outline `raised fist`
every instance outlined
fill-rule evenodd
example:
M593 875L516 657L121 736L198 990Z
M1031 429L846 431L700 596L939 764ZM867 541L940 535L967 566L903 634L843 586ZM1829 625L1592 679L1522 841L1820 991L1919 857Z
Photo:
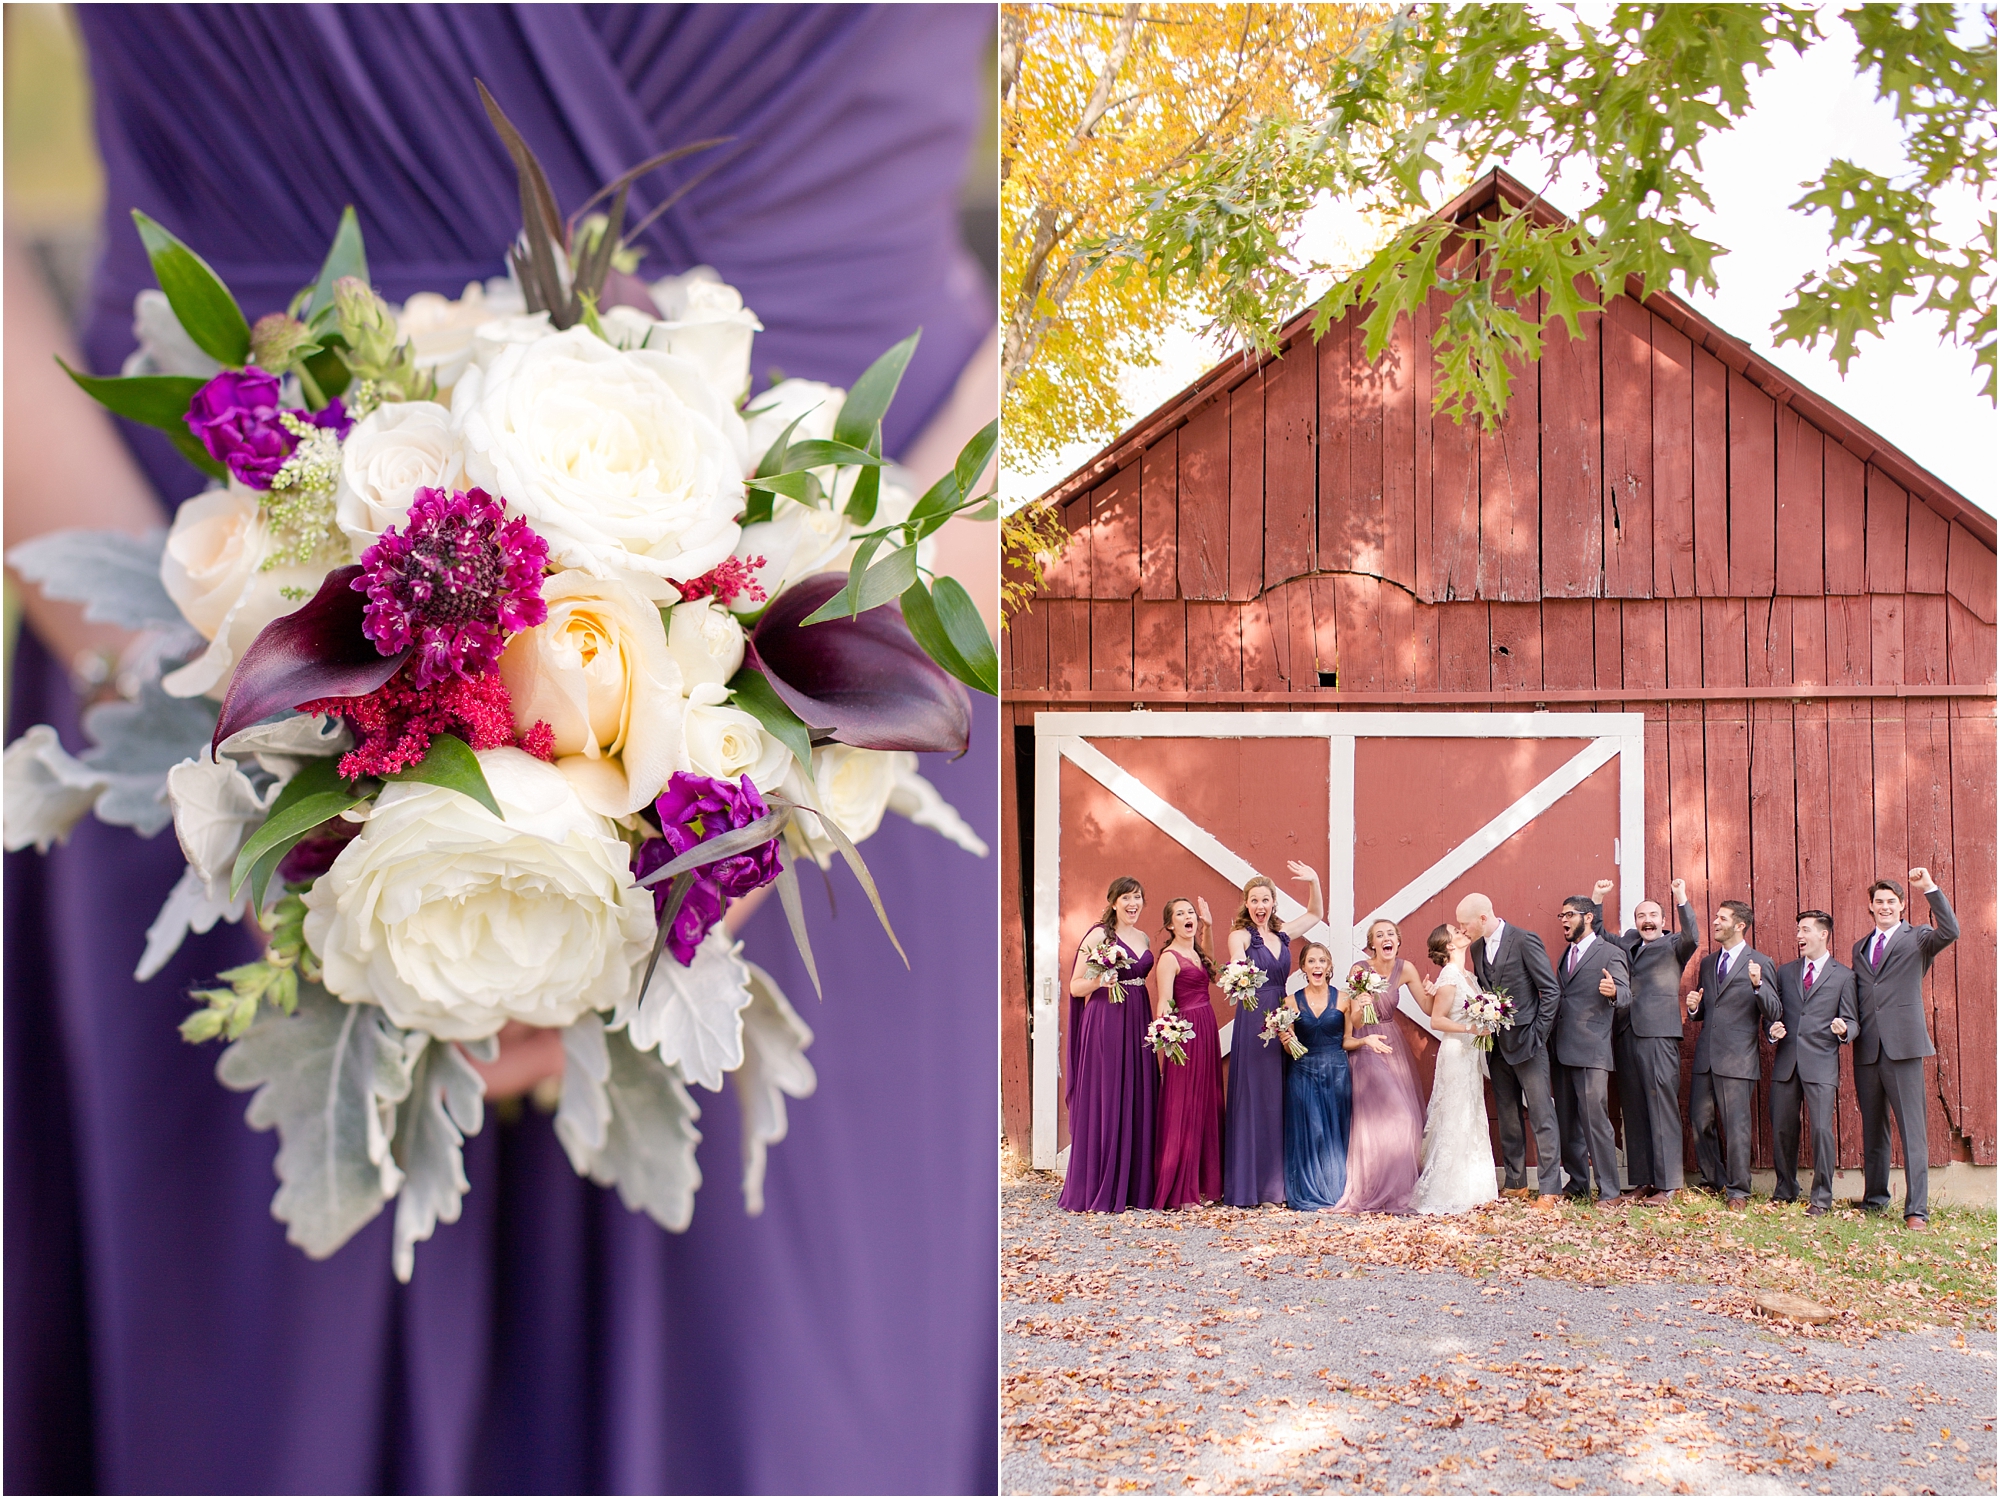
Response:
M1753 960L1748 964L1748 974L1753 987L1761 987L1762 975L1761 966Z
M1608 879L1599 879L1593 886L1593 900L1601 906L1616 887L1615 881Z
M1687 1013L1691 1016L1695 1015L1699 1009L1702 997L1702 991L1698 988L1689 992L1685 999Z
M1675 878L1670 883L1670 890L1676 906L1687 903L1687 888L1685 878Z
M1598 991L1604 997L1615 998L1616 992L1616 984L1608 970L1601 973Z
M1911 869L1908 875L1914 890L1919 893L1925 893L1937 888L1926 867L1919 866Z

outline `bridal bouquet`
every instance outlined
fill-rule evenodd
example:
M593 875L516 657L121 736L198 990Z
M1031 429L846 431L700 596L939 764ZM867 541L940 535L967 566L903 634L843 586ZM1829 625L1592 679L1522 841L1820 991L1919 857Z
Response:
M1096 939L1085 943L1079 954L1092 973L1098 976L1109 992L1108 999L1110 1003L1123 1003L1126 997L1124 985L1126 981L1120 977L1122 971L1132 966L1131 954L1108 932L1101 932Z
M487 97L519 171L526 221L508 280L392 307L371 289L359 225L348 209L316 282L253 324L202 258L145 215L134 214L160 286L138 299L139 352L123 378L71 377L114 413L160 428L213 483L160 536L54 533L9 554L24 578L142 636L130 699L91 707L82 721L92 746L74 757L40 724L5 751L5 846L60 842L85 812L152 836L171 821L189 865L149 931L137 977L151 978L190 932L251 917L267 936L262 957L224 973L180 1027L188 1041L224 1040L219 1080L251 1093L249 1124L280 1133L274 1213L309 1256L328 1256L393 1200L393 1268L407 1281L416 1244L458 1217L468 1186L460 1147L483 1123L481 1073L510 1021L562 1031L565 1062L555 1128L575 1169L674 1231L687 1227L698 1182L695 1083L742 1097L746 1205L761 1211L766 1147L786 1134L786 1101L814 1088L808 1027L720 924L729 902L774 883L816 988L794 864L842 856L890 927L858 847L892 809L983 855L986 847L917 772L916 752L966 749L972 687L995 690L995 649L963 588L925 570L926 537L974 501L997 423L921 498L897 487L882 456L881 424L916 338L893 347L847 391L793 379L748 398L753 313L709 271L643 285L622 233L628 189L650 161L606 188L607 215L563 223L535 157Z
M1297 1038L1295 1030L1296 1014L1281 1005L1267 1015L1259 1039L1267 1045L1274 1039L1279 1040L1288 1057L1296 1060L1306 1055L1307 1049Z
M1233 961L1223 967L1218 977L1217 982L1225 998L1231 1003L1253 1011L1258 1007L1258 996L1263 980L1263 971L1246 958Z
M1345 986L1350 996L1359 1001L1358 1021L1362 1024L1373 1025L1379 1023L1375 997L1387 991L1387 981L1366 964L1361 964L1350 975Z
M1191 1023L1176 1012L1169 1012L1152 1021L1146 1030L1145 1040L1157 1057L1162 1057L1183 1065L1188 1061L1185 1045L1194 1038L1194 1029Z
M1465 1020L1474 1030L1476 1044L1481 1051L1492 1051L1495 1035L1500 1029L1513 1027L1515 1020L1515 1002L1508 990L1502 986L1492 991L1475 993L1466 1000Z

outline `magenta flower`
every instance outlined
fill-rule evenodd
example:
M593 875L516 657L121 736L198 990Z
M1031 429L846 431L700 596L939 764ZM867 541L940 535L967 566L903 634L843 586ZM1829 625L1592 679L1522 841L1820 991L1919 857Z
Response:
M361 557L362 572L350 586L368 597L362 630L384 656L415 647L413 685L424 688L452 676L467 678L493 670L510 634L541 624L548 613L540 592L548 545L522 519L504 520L502 505L480 489L447 495L442 489L418 489L402 532L392 526Z
M338 398L317 414L281 406L279 380L267 371L249 368L220 372L197 391L184 421L212 457L224 464L239 481L252 488L265 489L296 448L298 439L280 420L283 413L319 427L330 428L343 440L352 426Z
M662 823L663 837L642 843L634 858L634 878L641 878L701 843L765 816L769 809L746 774L739 783L677 771L653 806ZM683 965L690 963L699 944L722 915L727 899L744 895L775 880L782 869L777 838L764 844L699 868L666 940L669 949ZM664 911L671 881L653 887L657 915Z

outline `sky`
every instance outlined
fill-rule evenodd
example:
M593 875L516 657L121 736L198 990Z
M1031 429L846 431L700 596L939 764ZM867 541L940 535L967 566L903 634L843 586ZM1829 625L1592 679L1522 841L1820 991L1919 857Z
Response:
M1852 34L1830 11L1822 15L1827 38L1800 57L1780 48L1775 66L1752 84L1753 111L1735 130L1710 140L1702 173L1716 209L1694 222L1695 231L1731 249L1717 264L1718 294L1672 288L1721 328L1746 342L1794 380L1853 415L1983 509L2000 514L2000 422L1992 405L1978 394L1970 352L1940 341L1937 317L1900 314L1880 341L1865 338L1844 379L1824 351L1773 345L1769 328L1797 281L1826 256L1826 231L1785 207L1837 156L1879 170L1899 163L1899 137L1888 107L1873 100L1872 81L1854 77ZM1167 337L1160 366L1128 371L1119 386L1134 420L1151 411L1220 360L1226 351L1188 327ZM1508 170L1560 208L1581 205L1591 195L1581 179L1558 181L1537 158L1508 161ZM1009 496L1040 494L1095 453L1097 444L1078 444L1037 474L1008 477ZM1331 205L1306 228L1307 248L1330 261L1353 231Z

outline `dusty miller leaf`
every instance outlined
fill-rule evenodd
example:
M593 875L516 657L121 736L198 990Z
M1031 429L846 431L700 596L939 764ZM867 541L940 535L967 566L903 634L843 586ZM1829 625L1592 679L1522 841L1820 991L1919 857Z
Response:
M94 745L78 757L82 763L107 776L110 783L94 809L100 821L133 828L144 836L152 836L172 820L167 791L167 771L184 761L199 758L212 735L217 705L204 698L171 698L156 680L142 683L137 700L100 703L85 712L81 726Z
M744 1064L731 1075L738 1095L742 1119L743 1189L746 1213L755 1217L763 1212L768 1146L784 1139L788 1131L787 1096L801 1100L816 1091L816 1073L804 1054L814 1037L770 975L755 964L749 964L751 1003L745 1014L743 1032Z
M49 599L84 604L84 618L137 630L152 628L186 629L185 621L160 581L161 558L167 533L162 528L140 537L99 530L77 529L48 533L11 548L6 559L25 580L37 584Z
M431 1237L437 1222L456 1223L468 1188L461 1147L464 1140L478 1133L483 1123L484 1080L454 1043L437 1041L426 1046L416 1061L408 1102L400 1112L393 1154L405 1177L397 1201L394 1228L393 1267L398 1280L407 1283L412 1276L415 1244Z
M700 1112L676 1070L661 1062L656 1054L637 1051L623 1032L605 1032L601 1016L590 1012L571 1025L565 1033L566 1072L556 1128L576 1171L600 1185L615 1186L627 1209L645 1212L669 1231L683 1232L691 1221L694 1195L702 1180L694 1153L701 1137L694 1125Z

